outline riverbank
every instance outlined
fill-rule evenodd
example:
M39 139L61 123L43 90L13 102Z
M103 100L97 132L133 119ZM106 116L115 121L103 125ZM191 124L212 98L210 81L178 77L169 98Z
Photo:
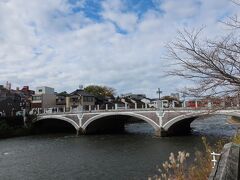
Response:
M0 123L0 138L9 138L13 137L24 136L31 135L32 133L30 128L26 128L22 126L10 126L7 122L6 120L1 120Z

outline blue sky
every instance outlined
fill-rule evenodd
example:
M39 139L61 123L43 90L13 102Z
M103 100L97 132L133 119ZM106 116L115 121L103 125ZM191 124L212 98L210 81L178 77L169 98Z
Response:
M185 28L190 29L204 27L203 38L214 39L230 32L218 20L225 20L228 16L239 14L239 8L229 0L116 0L33 0L29 1L23 0L0 0L0 84L10 81L14 87L29 85L33 90L37 86L44 85L54 87L57 92L65 90L69 92L74 90L81 84L85 86L94 84L111 86L115 88L119 94L128 92L145 93L151 97L157 96L156 91L159 86L165 95L187 86L187 82L174 77L165 77L165 72L171 68L170 64L175 64L174 60L166 60L167 52L165 46L176 39L177 30Z

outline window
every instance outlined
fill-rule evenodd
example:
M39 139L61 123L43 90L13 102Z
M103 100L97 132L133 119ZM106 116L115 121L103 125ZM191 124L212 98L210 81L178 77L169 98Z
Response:
M84 102L93 102L95 100L93 99L95 98L91 97L84 96L83 99Z
M37 101L42 99L41 96L33 96L32 99L33 101Z
M39 89L38 92L42 92L42 89Z

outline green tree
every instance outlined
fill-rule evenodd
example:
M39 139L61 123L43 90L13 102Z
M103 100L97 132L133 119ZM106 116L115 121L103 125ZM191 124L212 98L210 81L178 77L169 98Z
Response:
M110 87L105 86L93 85L89 85L91 86L86 86L88 87L84 88L84 92L85 91L97 97L104 97L108 96L111 97L115 95L116 93L115 94L115 89Z

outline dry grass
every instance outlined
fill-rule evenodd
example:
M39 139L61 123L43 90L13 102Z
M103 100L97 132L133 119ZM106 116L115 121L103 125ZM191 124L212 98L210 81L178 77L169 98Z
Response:
M226 142L226 140L222 140L218 141L215 145L211 146L207 143L206 138L202 138L203 143L204 147L204 151L202 152L199 151L195 152L194 158L194 162L193 163L189 165L187 161L187 160L190 155L190 154L183 151L179 151L177 156L173 154L175 153L170 153L169 160L164 162L162 165L163 168L158 170L160 173L160 175L156 175L147 179L152 180L152 179L159 180L207 180L212 170L212 165L213 167L212 161L211 152L221 152L222 148Z
M233 138L232 142L238 144L240 144L240 134L238 134Z

